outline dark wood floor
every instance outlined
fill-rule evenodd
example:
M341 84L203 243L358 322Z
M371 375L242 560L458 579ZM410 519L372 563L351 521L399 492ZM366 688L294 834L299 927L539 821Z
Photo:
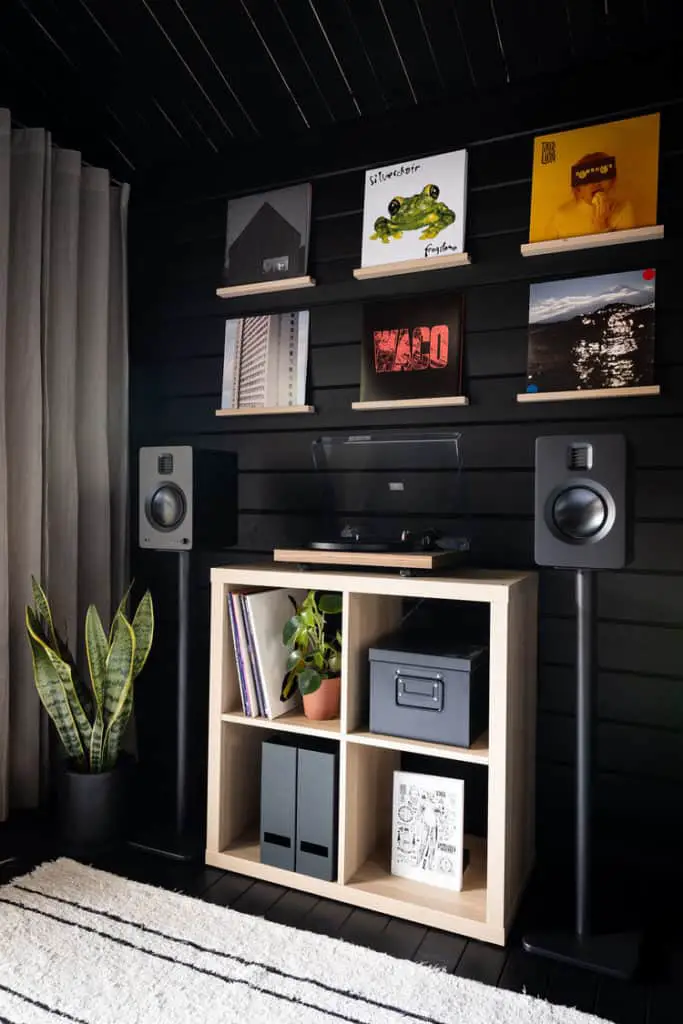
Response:
M662 901L660 879L655 879L658 904L652 906L652 877L637 875L625 878L618 864L599 865L595 899L599 914L615 928L635 923L644 929L642 964L636 981L623 983L533 957L521 949L521 936L527 928L554 924L571 913L571 885L557 880L567 876L557 863L535 875L521 909L508 945L503 949L259 881L202 866L201 862L182 863L125 846L120 852L96 859L95 865L132 879L186 893L193 897L291 926L333 936L401 958L433 964L459 976L529 994L595 1014L617 1024L683 1024L683 925L678 927L680 894L669 890L669 899ZM0 884L59 853L41 825L14 820L13 824L0 826Z

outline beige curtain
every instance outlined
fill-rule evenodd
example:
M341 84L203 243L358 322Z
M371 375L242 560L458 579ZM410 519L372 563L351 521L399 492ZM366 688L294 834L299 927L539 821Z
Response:
M30 576L34 574L45 583L59 625L77 651L86 604L95 602L105 619L123 590L127 571L127 307L125 258L128 187L113 185L106 170L82 166L80 153L52 148L49 135L41 129L11 130L9 112L0 110L0 821L12 807L32 807L39 802L45 736L24 629L24 607L30 600Z

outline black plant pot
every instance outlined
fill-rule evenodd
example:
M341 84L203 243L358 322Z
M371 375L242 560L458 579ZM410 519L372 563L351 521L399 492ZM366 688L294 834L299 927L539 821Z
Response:
M125 815L129 785L130 765L126 758L121 758L113 770L96 774L85 774L67 769L61 774L58 797L58 816L61 845L65 853L75 856L86 856L104 852L115 847L123 840L125 828Z

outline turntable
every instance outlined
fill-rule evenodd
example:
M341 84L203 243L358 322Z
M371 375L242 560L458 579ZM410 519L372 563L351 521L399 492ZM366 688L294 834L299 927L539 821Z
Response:
M321 516L319 536L300 547L274 550L274 559L306 567L315 564L398 569L403 575L415 571L431 571L464 564L470 545L467 536L453 536L454 520L463 515L461 436L457 431L424 432L393 430L375 436L368 434L318 438L312 445L313 462L321 489L322 507L327 511ZM433 512L425 513L418 510L431 506Z

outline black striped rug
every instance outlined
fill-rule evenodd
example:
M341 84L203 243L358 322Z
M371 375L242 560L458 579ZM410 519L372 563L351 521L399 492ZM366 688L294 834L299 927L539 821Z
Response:
M425 966L391 958L335 940L297 930L127 880L61 858L0 889L0 1024L245 1024L345 1022L369 1024L596 1024L597 1019L520 995L466 981Z

